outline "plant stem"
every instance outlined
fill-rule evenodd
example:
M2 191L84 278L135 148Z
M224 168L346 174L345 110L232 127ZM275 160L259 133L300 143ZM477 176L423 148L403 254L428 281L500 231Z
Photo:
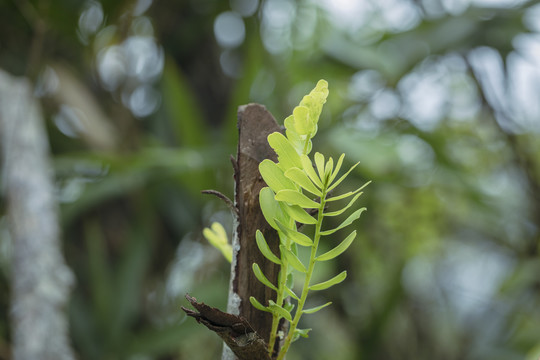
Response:
M317 223L315 241L311 253L309 277L306 277L301 299L302 305L299 302L299 307L295 315L296 324L297 324L300 316L303 305L307 296L309 283L313 269L314 261L316 254L322 221L322 209L324 209L324 204L325 192L323 188L323 194L321 198L322 207L319 210L319 218ZM280 278L278 284L278 291L276 301L277 305L283 306L284 296L284 289L287 281L288 263L284 255L281 258L282 263L281 267ZM271 330L268 348L269 355L272 357L278 330L279 322L281 318L277 313L273 313L272 325ZM285 350L280 349L278 360L283 359L292 341L292 337L288 336L284 345ZM303 149L302 154L306 155L308 151L308 146L312 135L308 133ZM291 328L288 335L293 334L296 327L291 325ZM286 241L286 246L289 250L291 246L289 238ZM295 222L291 219L292 223L290 225L294 226ZM305 291L305 297L303 296Z
M292 322L287 336L278 356L277 360L283 360L292 342L296 328L299 322L306 299L309 291L309 287L315 264L321 229L325 204L327 185L324 184L321 197L321 202L318 211L318 218L315 230L314 241L311 250L309 264L306 275L300 300L298 303L298 307Z
M284 286L286 286L287 276L287 269L288 265L287 261L283 255L280 262L282 262L278 284L278 289L276 301L276 305L283 306L284 296ZM268 346L268 350L270 357L272 357L274 346L276 340L280 317L277 313L273 312L272 326L271 329L269 342Z
M306 142L305 140L303 151L302 154L307 155L308 148L309 142L312 137L311 133L310 135L309 133L306 138Z

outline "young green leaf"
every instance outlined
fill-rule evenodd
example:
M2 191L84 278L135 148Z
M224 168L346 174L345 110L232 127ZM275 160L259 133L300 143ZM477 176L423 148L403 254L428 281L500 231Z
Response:
M286 136L289 141L292 145L298 154L301 154L305 146L305 140L304 140L293 130L286 129Z
M297 191L293 190L286 189L278 192L274 198L278 201L283 201L293 205L298 205L304 208L319 208L320 204L310 199L305 195Z
M267 243L264 237L264 236L260 230L256 230L256 242L259 249L262 254L269 260L275 263L276 264L281 265L281 260L272 252Z
M322 195L321 191L317 188L309 178L307 174L302 170L298 168L291 168L285 172L284 176L311 193L315 195L320 197Z
M299 261L298 257L285 247L282 245L280 245L280 249L281 253L285 256L291 266L297 270L303 273L307 273L307 270L300 260Z
M296 131L299 135L309 135L313 130L313 125L309 118L309 111L307 107L302 106L298 106L293 109L294 123L294 127Z
M297 243L293 242L290 246L291 247L287 247L292 253L298 256L298 250Z
M344 153L343 153L338 160L338 161L331 176L329 180L329 184L332 184L338 173L341 168L345 155Z
M251 304L256 308L259 310L267 312L272 312L270 309L262 305L257 299L252 296L249 299Z
M297 205L285 205L285 210L291 218L292 218L296 221L303 224L316 224L317 220L307 213L304 209Z
M311 290L316 290L314 291L324 290L345 280L345 279L347 275L347 271L344 271L329 280L326 281L318 284L313 285L308 288Z
M323 188L323 184L322 184L321 180L315 172L311 161L308 156L304 155L301 155L301 161L303 165L303 169L304 169L306 173L316 186L317 186L321 189Z
M222 225L218 222L214 222L211 226L211 228L207 228L203 229L203 235L210 243L212 245L220 251L227 260L227 261L231 262L233 253L231 244L229 244L227 235Z
M309 155L308 154L311 152L312 148L312 141L310 140L306 140L307 142L307 144L305 144L303 150L303 154ZM317 131L317 127L315 124L315 129L312 135Z
M295 335L298 335L302 337L307 338L309 337L308 334L312 329L310 328L306 329L302 329L296 328L295 331Z
M294 115L290 114L292 115L290 115L284 119L284 126L286 129L294 134L299 138L299 136L296 131L295 129L294 122ZM287 138L288 138L290 142L291 138L287 133Z
M360 192L361 188L354 190L334 197L327 198L326 201L328 202L340 200L351 196L356 194Z
M343 208L339 210L331 212L326 213L322 214L326 217L330 216L336 216L340 215L352 206L356 201L362 194L362 192L359 192L359 193L355 195L353 199Z
M308 332L312 329L300 329L296 328L293 334L291 342L295 342L296 341L301 337L308 338Z
M300 298L295 294L293 290L286 286L285 287L285 292L290 296L295 299L295 300L300 301Z
M276 287L268 280L262 271L257 263L253 263L252 266L253 271L257 279L266 286L270 288L275 291L278 291Z
M333 160L330 156L326 163L324 172L325 174L325 178L330 179L333 169Z
M287 274L286 287L291 288L293 287L294 283L294 276L292 272L291 272Z
M281 221L276 220L276 223L280 231L282 232L295 243L296 243L302 246L312 246L313 242L309 237L302 233L295 230L296 229L291 229L286 226L280 222Z
M338 256L344 252L351 244L355 238L356 234L356 230L355 230L350 234L337 246L331 250L315 258L316 261L325 261L330 260Z
M352 166L351 167L346 173L342 176L334 183L329 186L328 191L330 191L339 185L350 173L359 163L358 161L357 163Z
M314 156L315 162L317 169L319 177L322 181L325 178L324 173L324 168L325 164L324 155L318 152L316 152Z
M279 166L284 170L294 167L302 168L302 164L299 156L297 152L292 145L287 139L284 135L278 132L274 132L268 136L268 141L270 145L275 151L277 153L279 162Z
M259 195L259 201L262 212L266 220L271 227L277 230L280 230L276 224L275 219L278 219L284 223L288 223L288 215L284 213L279 203L275 198L274 192L268 187L261 188Z
M332 304L332 302L328 302L324 304L313 308L307 309L302 310L302 313L308 314L312 314Z
M283 306L283 307L287 312L291 313L295 306L294 304L290 302L286 302Z
M329 92L328 89L328 83L324 80L320 80L315 87L308 95L304 96L300 104L300 105L308 108L310 112L310 119L312 123L317 124L319 118L322 110L323 105L326 101Z
M275 192L285 189L291 189L295 190L297 188L293 182L288 178L284 174L282 169L275 163L268 159L264 159L259 165L259 171L264 180L269 187Z
M289 321L292 321L292 317L290 313L282 307L275 303L274 301L270 300L269 299L269 304L268 308L280 315L282 317Z
M366 210L365 206L364 208L362 208L357 210L353 213L344 221L337 227L333 229L325 231L319 233L323 236L330 235L343 228L351 224L351 223L359 218L362 212Z

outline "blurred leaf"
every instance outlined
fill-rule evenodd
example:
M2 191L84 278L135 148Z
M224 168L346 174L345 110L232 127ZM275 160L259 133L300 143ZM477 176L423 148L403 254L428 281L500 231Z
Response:
M158 148L148 148L141 151L137 154L130 156L122 156L114 154L81 154L59 157L55 158L55 166L59 174L71 174L76 168L83 169L83 173L79 175L85 177L84 170L87 166L89 171L95 172L97 167L101 173L106 171L102 170L109 168L107 175L99 174L85 186L84 191L76 201L63 205L62 212L63 223L68 224L83 212L109 199L126 195L134 191L145 187L152 181L167 178L175 179L179 178L191 183L198 193L204 184L191 181L193 175L207 169L215 168L219 159L213 150L200 151Z
M188 82L176 65L172 58L167 58L165 62L162 78L163 101L171 122L175 136L179 144L188 147L200 146L209 143L208 133L203 116L200 110L197 100L192 91Z
M264 66L267 55L262 45L259 30L259 23L255 19L251 18L245 22L246 28L246 38L243 45L240 49L243 65L241 76L235 82L229 102L229 106L225 114L225 121L223 129L223 133L225 136L224 142L236 146L236 139L238 138L237 119L237 107L252 101L250 94L254 81L260 71Z
M180 339L186 339L190 333L196 332L194 328L190 327L185 323L180 323L178 324L171 324L160 327L156 327L148 328L140 332L135 333L126 344L126 348L122 351L128 356L153 355L158 355L170 352L174 352L178 350Z
M146 276L152 255L152 243L153 217L149 209L142 204L138 208L137 220L131 229L129 243L121 258L115 279L116 286L115 287L114 310L109 323L112 338L120 343L123 336L129 335L124 329L128 328L139 310L143 300L141 296L143 288L143 282Z
M231 244L229 243L227 235L222 225L218 221L211 224L211 228L207 228L203 229L203 235L210 243L213 246L220 251L229 263L233 262L232 261L233 252Z
M108 262L105 240L98 224L94 221L88 221L85 227L85 234L86 246L88 253L88 261L92 302L94 308L92 312L98 316L96 320L98 321L100 327L106 328L114 310L112 306L116 297L115 290L114 278Z

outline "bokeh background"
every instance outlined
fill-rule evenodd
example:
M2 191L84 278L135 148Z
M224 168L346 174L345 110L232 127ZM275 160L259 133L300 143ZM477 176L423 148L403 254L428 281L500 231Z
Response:
M80 359L219 359L221 348L219 338L179 311L187 292L213 306L226 307L229 265L202 237L202 229L217 220L231 232L232 218L223 202L199 193L211 187L233 198L233 182L229 154L236 154L236 110L239 105L251 102L264 103L280 123L321 77L329 82L330 91L313 148L336 157L345 152L348 165L361 160L345 188L353 188L372 180L360 202L369 209L356 224L359 235L350 250L318 273L322 279L347 268L349 276L345 283L315 295L314 303L333 301L333 306L303 319L302 327L313 327L310 338L294 344L288 359L536 360L540 355L540 10L539 1L493 0L203 0L151 1L0 0L0 69L31 79L42 105L52 151L58 198L61 207L64 255L77 277L69 308L72 344ZM0 359L10 359L9 301L11 244L2 205L0 224Z

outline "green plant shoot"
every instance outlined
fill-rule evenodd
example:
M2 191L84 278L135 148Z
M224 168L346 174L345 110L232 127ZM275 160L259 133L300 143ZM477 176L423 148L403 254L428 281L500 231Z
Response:
M273 254L262 233L257 231L255 240L262 254L269 260L281 266L277 284L272 284L262 272L258 264L253 263L253 271L259 281L276 292L276 300L264 305L252 296L250 300L252 305L260 310L272 313L273 319L271 335L268 345L268 350L271 358L277 337L285 336L283 345L276 359L283 360L292 342L301 337L308 337L308 332L312 329L299 329L298 325L302 315L314 313L331 304L330 302L310 309L304 308L308 296L311 291L320 291L340 283L345 280L347 273L344 271L324 282L313 284L311 280L317 263L334 259L345 251L352 243L357 233L353 230L344 240L323 255L318 253L320 241L336 242L331 236L339 230L348 226L358 219L365 208L361 208L353 212L336 228L323 230L324 218L340 215L353 206L367 183L357 190L339 195L330 195L330 191L335 189L358 164L354 165L338 178L344 159L343 153L336 162L317 152L311 159L309 155L312 149L312 139L317 132L319 118L328 94L328 83L324 80L320 80L312 91L305 96L290 116L285 119L285 135L277 132L268 135L268 142L278 156L277 164L267 159L260 163L259 170L268 187L263 188L260 192L259 201L265 219L278 233L280 241L280 254ZM294 271L303 273L304 281L300 293L294 292L292 277ZM307 264L298 259L297 246L310 248L310 256ZM347 198L351 198L347 205L340 209L329 212L327 208L332 202ZM291 323L287 334L277 334L278 325L282 317ZM315 226L313 238L299 231L299 224ZM293 302L296 302L296 310L293 314ZM284 302L287 297L291 297L291 302Z
M210 228L203 228L203 236L208 240L210 244L220 251L229 263L232 261L233 252L230 244L225 230L221 224L217 222L213 222Z

